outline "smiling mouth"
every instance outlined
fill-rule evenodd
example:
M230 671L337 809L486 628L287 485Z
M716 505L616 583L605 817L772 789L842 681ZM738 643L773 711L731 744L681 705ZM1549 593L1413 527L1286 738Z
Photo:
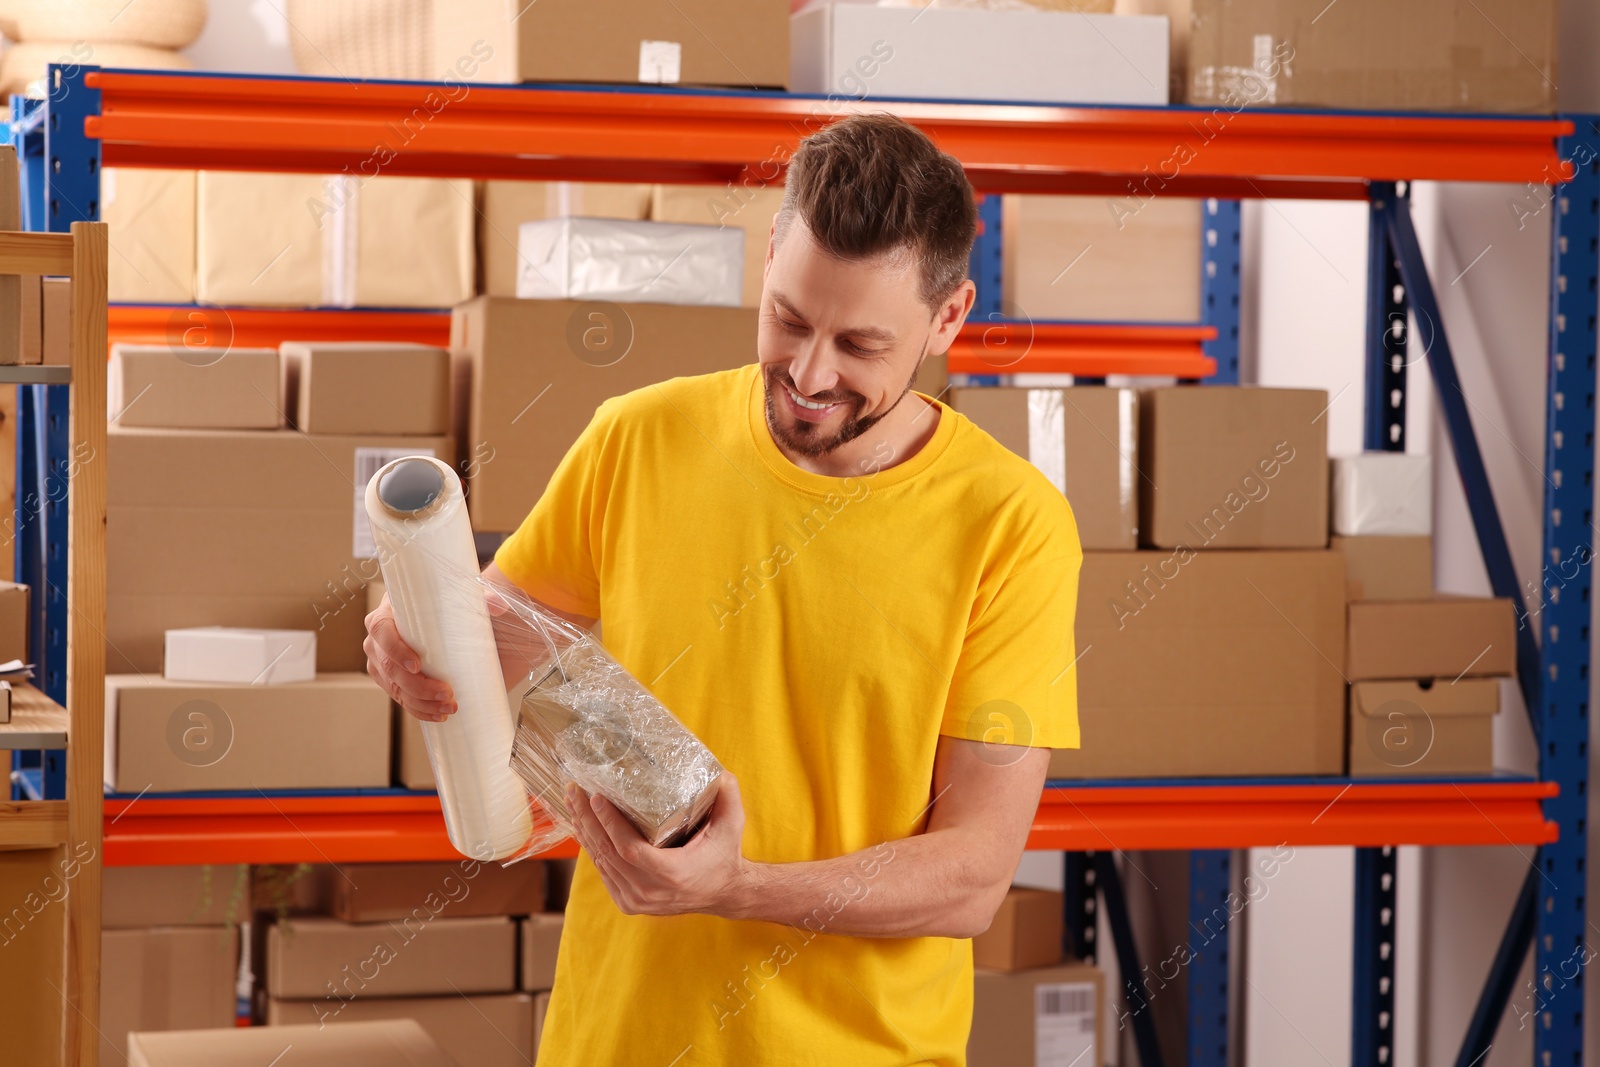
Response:
M824 411L835 406L840 402L827 402L821 403L805 399L785 384L784 388L793 402L802 409L813 411Z

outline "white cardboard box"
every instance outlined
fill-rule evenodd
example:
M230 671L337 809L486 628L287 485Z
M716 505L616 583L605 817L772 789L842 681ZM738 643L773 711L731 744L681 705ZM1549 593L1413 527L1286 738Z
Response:
M899 97L1061 103L1166 105L1169 101L1169 27L1167 17L1044 11L995 11L922 7L886 7L845 3L813 8L794 15L791 21L791 85L794 92L833 94L860 99Z
M1332 458L1332 515L1333 533L1342 536L1382 535L1395 536L1431 536L1432 501L1430 456L1368 450L1357 455Z
M258 685L271 685L308 681L315 677L316 631L250 629L218 626L165 631L164 676L167 680Z
M522 223L519 229L517 297L547 299L590 299L627 302L738 307L742 300L744 231L740 228L627 220L563 217Z

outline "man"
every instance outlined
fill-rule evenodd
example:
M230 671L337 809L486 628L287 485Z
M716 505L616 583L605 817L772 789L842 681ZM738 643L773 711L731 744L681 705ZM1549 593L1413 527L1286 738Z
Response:
M949 349L975 300L966 272L977 213L961 166L901 120L878 114L845 119L808 138L794 156L768 248L754 366L658 384L603 403L519 530L504 543L486 573L581 623L603 620L605 644L728 768L707 824L683 848L652 850L611 804L568 790L581 851L538 1061L549 1065L964 1064L972 1001L971 937L986 930L1012 879L1039 799L1050 748L1078 745L1072 624L1081 551L1069 505L1041 474L950 409L909 389L925 358ZM369 672L417 717L436 721L453 711L447 687L420 674L385 605L368 617Z

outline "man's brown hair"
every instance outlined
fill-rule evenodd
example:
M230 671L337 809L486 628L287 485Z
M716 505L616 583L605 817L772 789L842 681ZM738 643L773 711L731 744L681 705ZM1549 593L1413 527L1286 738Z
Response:
M937 306L966 278L978 220L973 192L959 161L938 149L922 132L894 115L876 113L849 117L830 125L803 141L790 162L776 231L779 241L796 215L823 251L842 259L855 260L887 253L908 252L916 257L921 277L920 295L929 306Z

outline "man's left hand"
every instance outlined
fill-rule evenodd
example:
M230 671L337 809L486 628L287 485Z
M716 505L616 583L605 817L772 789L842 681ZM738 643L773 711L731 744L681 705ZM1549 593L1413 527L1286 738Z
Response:
M701 912L735 918L743 895L750 891L754 865L742 857L741 844L745 818L737 780L724 770L711 811L698 833L680 848L654 848L613 804L598 795L591 796L574 784L567 787L566 797L578 840L591 857L616 906L625 914L670 915Z

